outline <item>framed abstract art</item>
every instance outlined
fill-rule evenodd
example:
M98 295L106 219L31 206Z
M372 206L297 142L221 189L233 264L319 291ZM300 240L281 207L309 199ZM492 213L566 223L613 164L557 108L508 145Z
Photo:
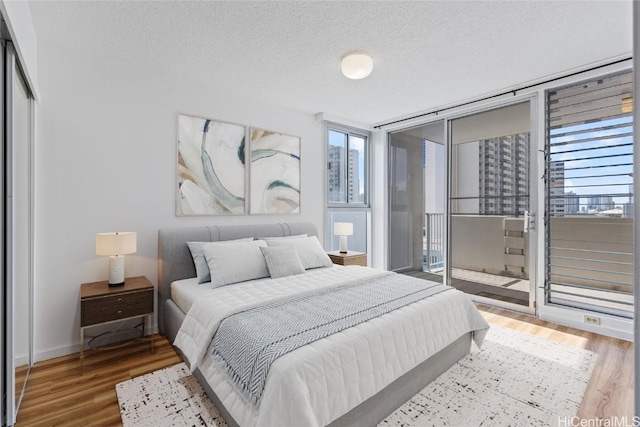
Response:
M250 128L250 179L249 183L250 209L250 214L286 214L299 213L300 207L300 138L257 128Z
M178 150L176 215L245 215L245 144L246 130L245 126L202 118L178 114Z

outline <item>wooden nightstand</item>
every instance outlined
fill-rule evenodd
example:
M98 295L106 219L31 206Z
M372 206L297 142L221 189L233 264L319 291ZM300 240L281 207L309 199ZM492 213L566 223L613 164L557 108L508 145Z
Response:
M85 283L81 284L81 296L80 359L82 364L84 356L84 347L85 329L93 326L117 322L129 319L141 318L142 336L145 336L145 317L149 317L152 334L154 319L154 288L150 281L144 276L125 278L125 285L117 287L109 287L108 281ZM152 352L154 351L153 344L153 339L150 339Z
M338 251L332 251L327 253L334 264L343 265L354 265L367 266L367 254L353 251L349 251L345 254Z

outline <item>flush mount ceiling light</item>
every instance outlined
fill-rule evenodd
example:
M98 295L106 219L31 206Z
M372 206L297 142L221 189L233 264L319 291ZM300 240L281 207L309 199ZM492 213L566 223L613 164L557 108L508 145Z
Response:
M342 59L341 68L343 73L347 78L354 79L363 79L371 74L373 67L373 63L372 59L369 55L361 53L354 53L346 56Z

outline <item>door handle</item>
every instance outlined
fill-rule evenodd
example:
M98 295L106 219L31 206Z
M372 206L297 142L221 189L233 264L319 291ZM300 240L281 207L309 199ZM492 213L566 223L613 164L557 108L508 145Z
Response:
M524 212L523 231L523 233L527 233L532 230L535 230L535 214L530 214L528 210Z

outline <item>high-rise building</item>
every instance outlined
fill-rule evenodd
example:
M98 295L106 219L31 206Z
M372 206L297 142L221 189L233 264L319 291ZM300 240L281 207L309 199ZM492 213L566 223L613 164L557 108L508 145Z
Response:
M549 180L549 214L552 216L564 216L565 212L564 181L564 176L565 168L564 161L554 161L549 164L548 178Z
M344 167L345 155L345 147L336 145L329 145L328 156L328 186L329 202L335 202L337 203L349 201L364 202L362 199L363 195L360 191L359 167L360 165L360 151L353 149L349 150L347 158L347 168Z
M345 150L343 146L333 145L329 145L328 156L328 190L329 202L345 202L345 171L342 166L343 162L344 152Z
M360 152L354 149L350 149L348 157L348 174L349 178L348 183L348 200L351 202L365 202L362 199L363 193L362 195L360 191L359 168L359 162Z
M600 196L600 206L598 210L602 211L607 210L614 209L615 205L612 196Z
M588 198L588 205L587 207L589 210L602 211L613 209L615 208L615 204L612 196L601 195L603 196L592 196Z
M630 184L628 188L629 193L628 196L628 202L623 205L623 217L628 218L633 218L634 204L633 188L634 188L633 184Z
M528 187L529 165L529 133L516 134L479 141L479 214L507 215L522 215L529 207L529 192Z
M593 196L588 198L588 202L587 207L588 210L601 210L600 207L600 196Z
M575 192L571 191L565 193L565 199L564 203L565 213L570 214L579 212L580 198Z

